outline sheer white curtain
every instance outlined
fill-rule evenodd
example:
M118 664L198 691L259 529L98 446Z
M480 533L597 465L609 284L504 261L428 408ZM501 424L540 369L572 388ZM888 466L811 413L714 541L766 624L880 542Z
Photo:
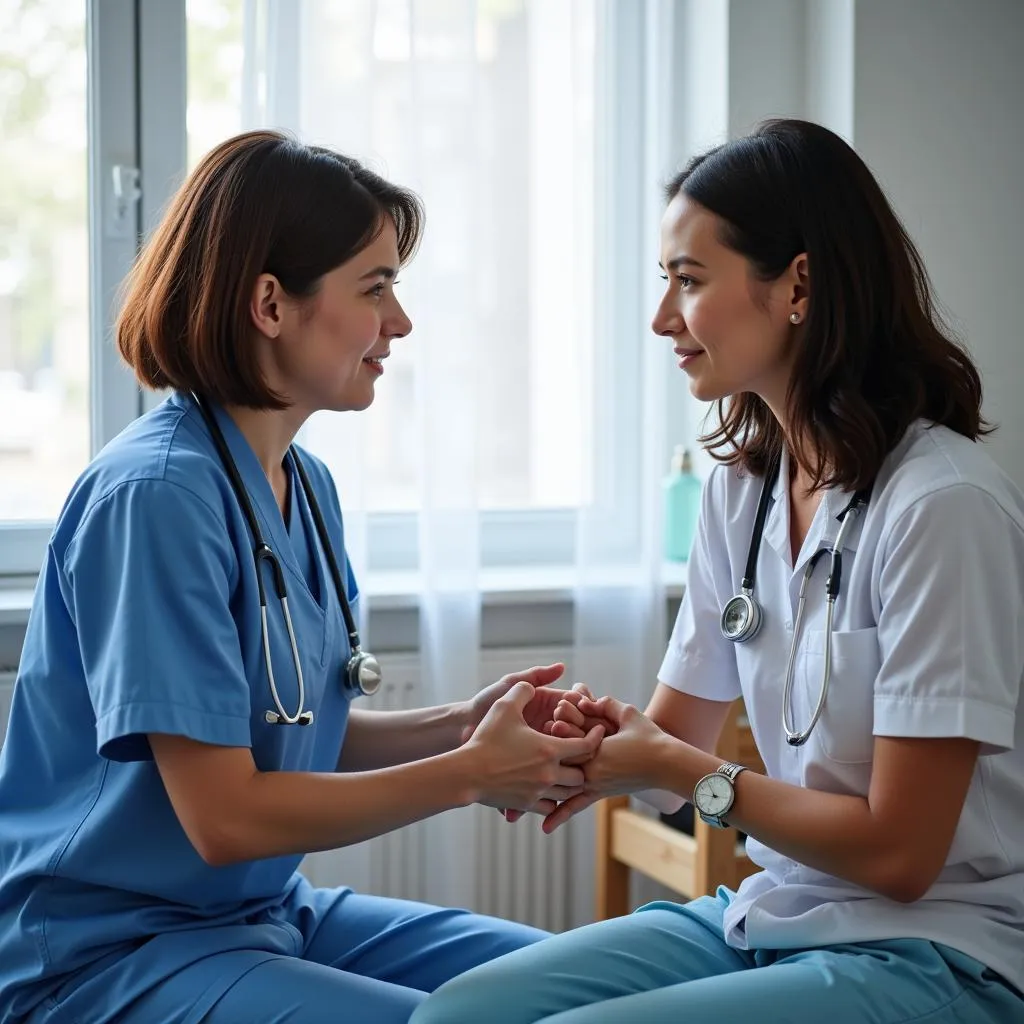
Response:
M665 631L657 512L663 449L663 393L647 325L656 252L649 202L662 169L652 170L645 123L649 3L617 4L610 0L245 0L243 128L269 124L293 130L302 140L335 147L421 194L427 210L427 235L397 289L415 325L411 337L394 343L373 407L363 414L315 417L302 439L332 467L345 513L349 551L366 590L381 567L409 569L417 585L424 701L466 698L480 688L481 596L495 573L534 575L539 590L555 567L574 597L574 641L565 653L573 677L642 704L650 690ZM474 904L475 812L447 814L428 826L429 899L444 903ZM589 879L592 822L587 816L556 840ZM576 921L590 917L590 887L584 882L571 896ZM394 540L385 550L369 541L385 534Z

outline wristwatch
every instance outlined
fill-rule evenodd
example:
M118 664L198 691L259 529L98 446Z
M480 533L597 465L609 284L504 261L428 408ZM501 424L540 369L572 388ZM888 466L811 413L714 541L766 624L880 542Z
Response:
M735 798L734 781L742 771L746 770L745 766L727 762L719 767L715 772L705 776L698 781L694 789L693 804L702 820L710 826L721 829L729 827L724 817L733 805Z

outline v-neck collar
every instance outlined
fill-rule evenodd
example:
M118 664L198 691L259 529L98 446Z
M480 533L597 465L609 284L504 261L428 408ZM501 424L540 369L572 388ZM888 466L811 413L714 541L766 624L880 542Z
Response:
M794 572L802 571L807 562L820 548L832 546L839 530L839 517L853 498L853 493L839 488L831 488L825 491L815 513L795 563L793 563L790 540L790 506L788 485L790 460L788 450L783 448L778 475L772 491L772 501L765 527L764 540ZM863 509L844 537L843 551L856 551L860 533L860 522L864 514Z
M318 586L324 601L316 600L302 572L287 528L271 484L253 449L237 425L223 407L216 403L206 402L221 430L255 512L265 542L269 544L281 564L302 587L322 612L326 610L326 577L318 543L313 550L313 567L318 576ZM293 467L286 463L293 514L301 516L300 535L313 528L306 505L301 495L301 483ZM189 414L197 418L205 435L209 437L209 429L200 412L190 397L182 395L178 397ZM216 455L211 437L210 445Z

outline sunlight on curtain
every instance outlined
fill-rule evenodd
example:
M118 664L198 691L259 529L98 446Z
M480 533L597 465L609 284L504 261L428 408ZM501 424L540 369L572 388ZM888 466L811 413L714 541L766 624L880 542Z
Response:
M319 414L304 429L301 441L326 461L336 480L345 516L348 550L358 577L367 579L369 526L384 514L415 513L421 665L427 700L440 702L469 696L481 686L481 517L500 513L507 518L560 510L573 518L561 564L574 575L575 645L565 651L572 677L643 704L649 694L665 631L657 529L664 388L651 375L652 349L641 267L656 265L656 235L645 219L658 184L644 154L645 4L623 6L606 0L345 0L189 0L190 54L201 49L209 70L239 69L242 86L227 123L222 91L189 92L190 160L211 143L218 119L226 130L272 125L359 158L381 174L419 192L427 209L427 229L419 254L401 276L398 293L414 324L410 338L395 340L372 408L358 415ZM431 901L473 905L473 813L446 814L428 826ZM569 826L574 858L587 878L593 822L587 815ZM572 897L585 921L589 885Z

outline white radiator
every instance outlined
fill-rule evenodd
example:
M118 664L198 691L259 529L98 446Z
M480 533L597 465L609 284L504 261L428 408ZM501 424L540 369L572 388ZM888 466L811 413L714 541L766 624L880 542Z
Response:
M585 813L549 837L540 832L539 819L530 816L510 825L497 810L477 806L450 812L355 847L312 855L303 864L309 879L319 885L347 885L364 892L428 902L454 903L479 912L516 920L556 932L593 919L593 816ZM394 709L421 706L420 665L417 655L380 656L385 682L380 692L363 706ZM481 656L481 685L508 672L565 659L565 649L486 649ZM472 878L462 880L454 899L446 898L443 852L453 828L459 841L471 843Z

